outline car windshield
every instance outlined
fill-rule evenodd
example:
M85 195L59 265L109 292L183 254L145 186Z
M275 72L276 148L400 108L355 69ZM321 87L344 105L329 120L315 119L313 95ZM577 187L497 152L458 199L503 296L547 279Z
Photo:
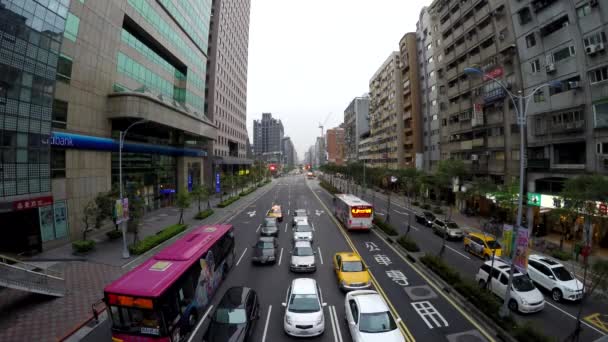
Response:
M573 280L572 274L566 270L563 266L559 266L559 267L552 268L552 270L554 273L557 279L561 281L568 281Z
M367 333L378 333L390 331L395 330L397 327L395 322L389 312L380 312L376 313L361 313L360 318L359 331Z
M262 249L270 249L274 248L274 244L272 242L268 242L260 241L257 244L257 248Z
M487 240L486 243L490 249L500 249L501 247L499 243L495 240Z
M513 277L513 286L516 291L521 292L527 292L532 291L536 288L535 287L529 277L525 275L520 275Z
M459 229L459 227L456 223L452 222L448 222L447 225L448 228L451 229Z
M289 304L288 311L298 313L309 313L316 312L320 311L320 307L319 302L315 294L293 294L290 299Z
M312 230L310 226L306 225L297 225L295 229L296 232L311 232Z
M296 210L295 212L295 216L298 217L302 217L306 216L306 211L304 210Z
M313 254L313 249L310 247L296 247L295 249L294 247L293 255L298 256L312 256Z
M269 227L276 227L277 223L276 225L276 220L274 219L265 219L264 226Z
M363 266L361 262L359 261L344 261L342 265L342 271L347 272L359 272L363 271Z
M214 321L218 323L227 324L241 324L246 323L247 319L246 318L246 312L243 308L237 309L218 308L215 313L214 317Z

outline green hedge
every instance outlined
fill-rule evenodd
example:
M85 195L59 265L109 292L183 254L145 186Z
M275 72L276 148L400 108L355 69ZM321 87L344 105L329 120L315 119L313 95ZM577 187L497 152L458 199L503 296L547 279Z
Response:
M460 274L448 266L443 260L436 256L428 254L418 259L447 283L449 284L472 304L506 331L518 341L523 342L548 342L553 340L529 324L520 325L510 316L501 319L498 313L502 303L490 292L481 288L473 281L461 279Z
M340 192L337 188L332 185L324 180L321 180L320 182L320 186L332 194L335 194Z
M412 239L404 235L400 237L399 237L397 241L400 245L408 251L411 252L418 252L421 250L420 249L416 242Z
M204 209L206 210L201 211L195 215L195 219L201 220L206 218L212 215L215 212L211 209Z
M95 241L91 240L78 240L72 242L73 250L78 253L85 253L92 250L95 246Z
M107 239L114 240L122 237L122 231L118 230L113 230L106 232L106 236L109 238Z
M250 194L256 190L256 187L251 187L253 188L250 188L241 192L240 194L239 192L239 196L242 197L246 196Z
M572 258L572 254L568 252L560 250L554 250L551 255L555 258L556 258L563 261L567 261L571 259Z
M414 206L418 206L421 204L417 201L412 201L411 205L412 204Z
M222 202L218 203L217 207L220 208L224 208L233 203L237 201L240 197L238 196L234 196L227 199Z
M136 243L129 246L129 251L133 254L138 255L142 254L158 245L176 235L184 231L188 227L184 224L176 224L167 227L160 231L155 235L149 236L142 240Z
M437 206L433 208L432 212L435 214L436 214L440 215L444 213L442 208L438 206Z
M390 236L394 236L398 235L398 233L394 227L388 223L381 219L376 215L374 215L374 217L373 221L376 226L382 230L388 235Z
M425 203L421 205L421 208L425 210L429 210L431 208L430 204Z

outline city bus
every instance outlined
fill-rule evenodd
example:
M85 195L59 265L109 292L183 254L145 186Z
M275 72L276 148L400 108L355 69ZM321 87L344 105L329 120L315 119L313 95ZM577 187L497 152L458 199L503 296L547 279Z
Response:
M201 226L188 233L143 263L104 288L104 300L109 310L112 326L112 341L119 342L185 341L205 312L216 290L234 264L234 230L231 224Z
M359 198L351 194L336 194L334 198L334 214L348 230L368 230L372 228L373 212L373 206Z

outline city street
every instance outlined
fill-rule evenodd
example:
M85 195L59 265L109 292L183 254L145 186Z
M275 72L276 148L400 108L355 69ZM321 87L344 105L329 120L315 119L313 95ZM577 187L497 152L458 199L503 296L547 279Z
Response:
M573 332L575 327L577 314L580 306L579 302L572 303L568 302L555 302L548 291L542 291L545 296L545 308L541 312L525 315L516 314L517 320L530 322L547 334L561 340ZM390 221L401 234L405 233L407 223L411 222L412 226L409 236L416 241L422 252L437 254L441 248L442 238L433 233L432 229L416 223L413 216L410 222L409 215L411 211L402 205L395 203L394 197L391 203ZM459 271L462 276L473 280L483 260L465 251L462 241L447 241L444 259L449 265ZM605 329L605 325L595 324L593 320L583 320L581 340L586 341L592 341L608 333ZM608 313L608 303L593 298L584 303L581 317L602 316ZM378 214L385 217L387 213L387 199L385 195L378 194L372 195L369 189L364 199L373 204ZM346 183L340 185L345 189ZM466 230L471 227L460 227ZM576 275L582 279L582 274ZM329 198L328 193L324 196Z
M287 176L275 181L274 187L230 221L236 228L236 252L237 264L219 290L214 299L215 305L228 287L242 285L250 287L257 291L261 301L261 314L254 333L253 341L282 341L291 339L283 332L283 321L284 309L280 304L285 301L286 291L292 279L299 277L311 277L317 280L322 292L323 301L327 303L325 310L325 333L314 341L351 341L344 319L344 295L339 289L332 267L332 257L336 252L355 250L360 253L369 267L374 279L374 287L389 301L389 305L395 314L403 320L400 328L409 341L443 340L468 335L467 341L492 341L491 333L444 297L438 288L411 268L404 259L397 254L374 233L353 234L344 232L328 212L330 200L325 191L319 188L316 180L308 181L301 176ZM289 216L296 209L308 209L314 229L317 271L311 274L295 274L289 271L289 254L291 243L291 230ZM275 265L262 266L252 265L251 260L252 252L251 248L258 236L258 227L266 212L273 203L281 204L286 219L281 223L279 239L279 259ZM207 318L192 336L191 341L200 341L208 323Z

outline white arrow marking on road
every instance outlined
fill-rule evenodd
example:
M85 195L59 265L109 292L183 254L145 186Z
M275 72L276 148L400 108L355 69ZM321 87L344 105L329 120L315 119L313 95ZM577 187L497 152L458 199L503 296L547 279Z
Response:
M285 225L285 232L287 232L288 224L287 222Z
M429 301L422 301L420 302L415 302L411 303L411 304L424 321L429 328L429 329L433 329L434 327L429 320L429 317L437 327L448 327L449 325L445 319L434 307Z
M324 213L324 210L315 210L315 214L318 216L319 216Z
M241 260L245 254L247 250L247 248L245 248L242 254L238 260L237 261L236 266L238 266Z
M250 216L248 217L254 217L256 215L256 211L254 211L256 210L252 211L246 213Z
M192 342L192 340L196 335L197 331L198 331L213 307L213 305L210 305L202 318L195 328L187 342Z
M320 247L318 247L319 254L319 258L322 265L323 264L323 260L322 253Z
M281 264L282 257L283 253L283 248L281 248L280 255L278 263L279 267Z
M262 338L262 342L265 342L268 328L270 315L271 314L272 306L273 305L269 305L268 313L267 316L266 321Z
M261 224L259 224L256 230L256 234L258 232L261 227Z

